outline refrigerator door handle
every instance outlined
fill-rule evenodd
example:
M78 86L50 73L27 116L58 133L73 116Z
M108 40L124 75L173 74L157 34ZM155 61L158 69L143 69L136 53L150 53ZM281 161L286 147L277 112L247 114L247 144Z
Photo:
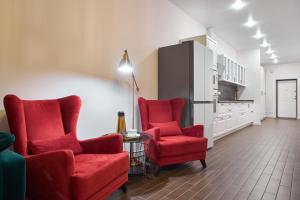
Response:
M213 104L213 101L193 101L193 104Z
M217 99L214 99L213 102L213 113L216 113L217 107Z

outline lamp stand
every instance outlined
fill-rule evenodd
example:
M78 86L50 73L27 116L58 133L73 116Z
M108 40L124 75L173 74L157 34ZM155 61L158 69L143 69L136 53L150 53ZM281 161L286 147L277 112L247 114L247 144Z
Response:
M136 128L135 127L135 116L134 118L135 114L135 91L139 92L139 90L140 90L138 86L135 78L134 73L132 73L132 129Z

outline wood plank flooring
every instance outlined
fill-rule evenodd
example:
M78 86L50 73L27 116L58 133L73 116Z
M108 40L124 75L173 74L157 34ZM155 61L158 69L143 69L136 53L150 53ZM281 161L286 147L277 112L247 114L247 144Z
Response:
M199 200L300 200L300 120L266 119L261 126L251 126L228 136L216 142L214 148L208 151L207 156L207 168L203 170L200 161L196 161L182 165L171 166L162 170L159 177L150 177L131 179L128 186L128 192L116 191L108 200L124 200L128 199L137 200L172 200L170 199L183 200L192 199Z

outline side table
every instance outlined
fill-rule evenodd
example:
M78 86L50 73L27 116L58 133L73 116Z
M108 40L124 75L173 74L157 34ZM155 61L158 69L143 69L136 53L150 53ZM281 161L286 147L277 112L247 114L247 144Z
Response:
M142 176L146 175L146 162L144 150L144 141L148 140L149 136L146 135L141 132L137 132L137 135L133 136L128 135L127 131L126 133L122 133L123 137L123 141L124 149L129 146L130 167L129 176L133 177L134 176Z

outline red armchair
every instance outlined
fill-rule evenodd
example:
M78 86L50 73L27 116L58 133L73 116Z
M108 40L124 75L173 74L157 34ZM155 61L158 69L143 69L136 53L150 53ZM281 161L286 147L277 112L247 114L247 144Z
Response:
M81 104L80 98L76 96L71 96L59 99L47 100L22 100L13 95L7 95L4 99L4 104L6 111L11 132L16 135L16 141L14 147L16 152L25 156L27 172L27 187L26 196L31 199L56 200L81 200L85 199L94 200L104 199L121 187L125 192L128 179L129 161L128 154L123 151L122 135L117 134L81 141L79 142L83 152L79 154L74 155L71 150L58 150L32 155L29 150L28 145L33 141L62 137L67 134L72 134L76 139L76 127Z
M143 132L149 135L151 139L145 145L145 151L148 159L150 159L155 165L156 169L154 174L158 174L160 167L173 164L177 164L195 160L200 160L204 168L206 168L206 164L205 160L207 148L207 138L203 137L203 125L197 125L186 128L181 128L179 127L185 103L184 99L180 98L168 100L147 100L143 98L139 98L138 101L142 128Z

